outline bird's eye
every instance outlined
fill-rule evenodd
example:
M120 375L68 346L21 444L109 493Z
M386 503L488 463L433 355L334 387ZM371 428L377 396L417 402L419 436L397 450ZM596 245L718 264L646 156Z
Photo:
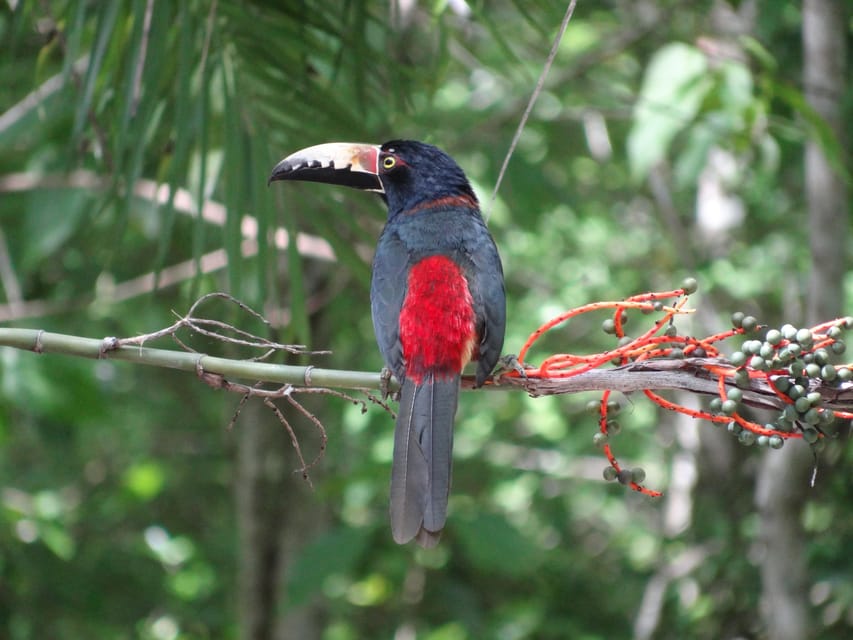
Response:
M396 164L396 159L391 156L386 156L383 160L383 168L387 170L392 169Z

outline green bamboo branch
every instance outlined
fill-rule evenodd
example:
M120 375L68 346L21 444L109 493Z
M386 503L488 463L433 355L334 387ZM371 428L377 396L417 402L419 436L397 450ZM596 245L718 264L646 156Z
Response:
M196 373L212 373L233 378L310 387L326 387L352 389L381 389L383 381L380 373L326 369L309 366L300 366L231 359L190 352L122 344L115 338L93 339L32 329L0 328L0 346L13 347L38 353L55 353L95 359L114 359ZM392 391L398 387L393 379L387 385Z

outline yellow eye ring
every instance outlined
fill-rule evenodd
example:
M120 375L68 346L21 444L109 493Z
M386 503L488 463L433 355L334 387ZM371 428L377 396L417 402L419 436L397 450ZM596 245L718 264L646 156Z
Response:
M396 159L391 156L386 156L383 160L382 164L384 169L389 169L393 168L396 164Z

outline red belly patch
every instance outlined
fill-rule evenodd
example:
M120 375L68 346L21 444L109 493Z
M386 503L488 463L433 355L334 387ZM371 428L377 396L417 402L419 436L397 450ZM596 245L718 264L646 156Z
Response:
M444 256L432 256L422 260L413 266L409 272L407 292L400 315L400 335L406 367L406 375L418 385L427 374L432 373L439 378L448 378L460 373L471 357L476 338L473 302L466 279L460 268L450 259Z

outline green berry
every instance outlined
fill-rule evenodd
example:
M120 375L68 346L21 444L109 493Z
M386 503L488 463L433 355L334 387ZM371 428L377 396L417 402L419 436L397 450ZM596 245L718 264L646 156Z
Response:
M752 355L757 354L761 346L761 342L757 340L745 340L741 347L742 351L748 355Z
M824 410L819 412L820 414L820 424L827 426L831 425L835 422L836 418L835 414L829 410Z
M829 358L829 354L827 350L823 348L819 348L813 352L814 362L821 366L827 364Z
M603 472L603 476L606 481L614 481L617 477L617 471L613 467L609 466L604 468Z
M850 381L853 377L853 370L847 367L840 367L836 370L838 381L845 382Z
M685 358L683 348L672 348L669 353L669 358L674 359L681 359Z
M750 446L755 443L756 439L756 435L752 432L747 430L742 430L738 435L738 439L740 443L746 446Z
M745 369L740 369L735 372L734 379L735 384L739 387L744 388L748 388L750 385L750 379L748 371Z
M837 375L837 371L835 367L831 364L827 364L822 367L820 377L827 382L831 382L836 379Z
M737 403L741 402L743 397L743 393L741 389L737 388L732 388L727 390L727 398Z
M751 357L749 363L749 367L755 370L762 371L767 369L767 364L764 358L759 355L755 355Z
M606 318L602 323L601 328L604 333L611 335L615 334L616 331L614 319L610 318Z
M802 328L797 331L795 338L796 342L803 346L808 346L812 343L813 339L812 334L810 330L806 328Z
M805 389L802 385L794 384L788 389L787 393L788 397L794 400L798 399L805 393Z
M602 447L607 444L609 439L607 433L598 432L593 435L593 442L595 446Z
M742 351L736 351L730 356L730 361L733 366L738 367L742 366L746 363L747 359L747 354Z
M822 401L822 395L818 392L809 392L806 397L812 406L818 406Z
M782 335L780 331L775 329L770 329L767 333L765 337L766 342L773 346L780 344L782 340Z
M632 482L632 472L627 469L621 469L617 474L617 479L620 484L626 485Z
M614 415L618 414L621 410L621 405L618 401L614 400L609 400L607 403L607 409L608 415Z
M828 337L836 340L841 337L843 331L838 325L834 325L828 329L827 334Z
M819 438L819 434L817 430L812 428L805 428L802 433L803 438L806 442L810 444L814 444Z
M784 392L788 390L791 384L789 378L782 376L773 379L772 381L777 390Z
M839 355L843 354L846 350L846 343L840 340L837 340L831 344L830 348L834 354Z
M778 435L774 435L769 437L769 446L774 449L781 449L784 444L784 439Z
M789 365L788 369L791 375L795 377L799 377L803 375L806 365L804 361L800 359L795 360Z
M737 435L742 432L743 428L737 423L733 421L728 423L727 427L727 431L733 435Z
M784 339L791 341L795 339L797 333L797 329L793 325L785 323L781 328L780 331Z
M664 332L664 336L671 338L676 337L678 334L677 329L674 325L670 324L666 329Z
M794 406L797 411L802 414L810 410L812 406L807 397L803 396L796 399Z
M585 406L586 411L592 414L598 414L600 410L601 405L600 401L596 400L589 400Z
M756 444L759 446L763 447L767 447L769 444L769 437L765 435L759 435L756 440Z
M698 283L696 279L691 277L683 279L681 287L686 295L689 295L695 292L698 288Z
M730 399L726 399L728 400L723 401L721 407L721 412L725 415L729 416L735 413L738 407L738 403Z
M820 414L819 409L811 408L804 414L803 419L807 424L814 425L819 424L820 420Z
M747 333L754 331L758 326L758 322L756 318L748 315L744 317L741 326Z
M607 419L606 425L607 433L611 435L618 435L621 431L621 424L617 420Z
M718 397L711 398L709 405L709 409L711 412L716 414L722 412L722 399Z
M743 312L737 311L731 314L731 321L734 328L741 328L745 315Z
M814 362L807 365L805 369L806 374L811 378L815 378L819 377L821 370L821 366Z
M641 484L646 478L646 473L644 469L640 467L636 467L631 470L631 477L633 482L637 484Z
M776 351L773 345L767 342L761 343L761 345L757 354L766 359L772 358Z

